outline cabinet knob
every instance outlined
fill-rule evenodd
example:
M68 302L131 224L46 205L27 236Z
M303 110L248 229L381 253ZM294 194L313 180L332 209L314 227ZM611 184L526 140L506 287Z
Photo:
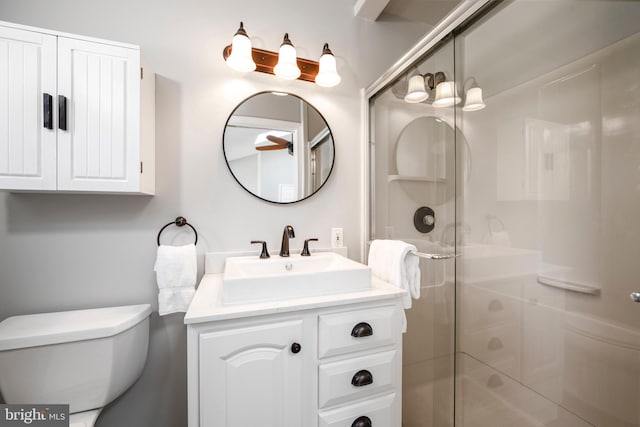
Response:
M369 324L365 322L363 322L356 324L353 328L351 334L351 336L356 338L365 337L373 335L373 330L370 324Z
M371 419L365 416L360 416L362 417L358 417L352 424L351 427L372 427L372 424Z
M351 384L356 387L360 387L372 384L373 382L373 377L371 373L367 370L363 370L359 371L354 375L352 379Z
M301 350L301 346L299 343L295 343L295 341L291 346L291 352L295 354L299 353Z

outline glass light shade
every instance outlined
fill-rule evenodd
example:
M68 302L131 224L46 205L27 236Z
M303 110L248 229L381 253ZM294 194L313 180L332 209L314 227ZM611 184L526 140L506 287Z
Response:
M252 46L250 40L242 28L242 32L238 31L234 36L232 40L231 54L227 57L226 62L229 67L237 71L246 72L253 71L256 69L256 65L252 57Z
M441 83L436 86L436 94L435 99L433 103L433 107L440 108L445 107L449 107L458 104L462 99L458 96L456 87L454 81L446 81Z
M429 95L426 91L425 86L424 77L421 75L414 75L409 79L408 88L408 92L404 98L405 102L410 103L418 103L423 101L427 99Z
M481 110L486 107L485 103L483 101L482 89L479 87L473 87L468 90L466 94L465 104L462 109L464 111L476 111Z
M297 64L297 56L295 48L288 39L288 35L286 33L285 36L284 41L280 47L279 51L278 62L274 69L275 75L287 80L295 80L300 76L301 72Z
M315 80L316 84L323 87L333 87L340 83L341 79L336 69L336 61L334 56L328 48L328 44L325 44L325 48L319 62L319 70Z

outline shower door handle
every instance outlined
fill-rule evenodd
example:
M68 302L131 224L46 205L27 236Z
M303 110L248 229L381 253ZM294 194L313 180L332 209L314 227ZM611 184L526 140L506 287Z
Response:
M640 303L640 292L632 292L630 295L630 299L635 302L638 303Z
M459 255L457 254L431 254L419 252L414 252L415 255L421 258L429 259L434 260L442 260L454 258Z

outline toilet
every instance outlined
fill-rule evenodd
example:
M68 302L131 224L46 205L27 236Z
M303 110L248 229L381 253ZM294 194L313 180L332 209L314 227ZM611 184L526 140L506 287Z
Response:
M103 407L125 392L140 377L146 361L148 348L150 304L137 305L37 314L11 317L0 322L0 390L7 404L69 404L70 427L93 427Z

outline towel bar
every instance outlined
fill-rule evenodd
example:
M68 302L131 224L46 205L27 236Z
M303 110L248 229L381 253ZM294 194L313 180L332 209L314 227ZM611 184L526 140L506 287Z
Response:
M432 254L415 251L411 251L411 253L421 258L435 260L441 260L454 258L460 255L461 254ZM373 242L370 240L366 243L369 245Z
M460 254L433 254L425 253L414 251L412 251L413 254L421 258L429 259L434 260L441 260L454 258L458 256Z
M185 225L189 226L193 231L195 235L195 240L194 244L197 244L198 240L198 234L196 230L192 225L187 222L186 218L179 216L173 221L168 223L162 227L158 233L157 238L157 245L160 246L160 236L163 231L169 226L171 225L175 225L179 227L181 227Z

